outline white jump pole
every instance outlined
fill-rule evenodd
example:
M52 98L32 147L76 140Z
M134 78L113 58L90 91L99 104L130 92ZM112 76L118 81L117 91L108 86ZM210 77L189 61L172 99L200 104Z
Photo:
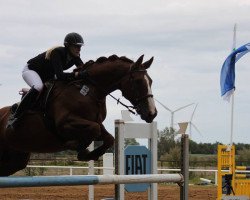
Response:
M41 176L13 177L15 176L7 177L0 177L0 188L21 187L30 187L53 186L64 186L81 185L112 184L116 184L139 183L149 183L156 182L160 183L165 182L173 182L177 183L183 181L183 176L179 174L156 174L152 175L89 175L67 176Z

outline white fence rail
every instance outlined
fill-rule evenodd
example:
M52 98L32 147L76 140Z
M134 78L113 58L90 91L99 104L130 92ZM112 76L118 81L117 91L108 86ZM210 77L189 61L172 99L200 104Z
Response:
M52 166L36 165L27 165L27 168L45 168L52 169L50 168L59 169L69 169L69 175L73 175L73 170L76 169L87 169L87 170L91 168L87 166L86 167L82 166ZM114 171L114 168L112 167L94 167L94 169L105 170L103 169L112 170Z

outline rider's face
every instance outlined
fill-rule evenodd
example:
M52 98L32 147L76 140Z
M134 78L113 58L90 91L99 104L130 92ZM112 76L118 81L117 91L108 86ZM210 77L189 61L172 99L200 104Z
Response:
M75 57L76 57L80 56L81 46L82 45L70 45L69 48L70 53Z

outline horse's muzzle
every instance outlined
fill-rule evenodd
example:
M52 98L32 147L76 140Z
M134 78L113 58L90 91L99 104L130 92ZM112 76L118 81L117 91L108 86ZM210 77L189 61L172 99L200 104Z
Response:
M157 111L155 108L155 111L151 112L144 113L140 113L141 119L147 122L147 123L151 123L157 115Z

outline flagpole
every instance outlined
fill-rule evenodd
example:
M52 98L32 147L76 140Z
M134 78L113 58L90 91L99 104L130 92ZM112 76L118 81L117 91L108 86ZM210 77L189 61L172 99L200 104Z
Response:
M234 116L234 87L232 93L231 98L231 127L230 144L228 148L227 147L227 151L231 152L230 153L229 160L229 173L233 175L233 168L236 166L233 166L232 155L233 136L233 132ZM236 48L236 31L237 25L235 22L233 33L234 31L233 36L233 43L232 50L233 52ZM234 178L231 184L232 186L233 189L235 187Z
M231 100L232 98L231 105L231 128L230 143L230 147L232 146L233 142L233 130L234 126L233 128L234 120L234 90L232 93ZM236 33L237 25L235 22L233 33L233 41L232 50L233 52L236 48Z
M234 126L233 128L234 120L234 91L232 92L231 101L231 128L230 132L231 130L230 139L230 148L233 144L233 130Z

